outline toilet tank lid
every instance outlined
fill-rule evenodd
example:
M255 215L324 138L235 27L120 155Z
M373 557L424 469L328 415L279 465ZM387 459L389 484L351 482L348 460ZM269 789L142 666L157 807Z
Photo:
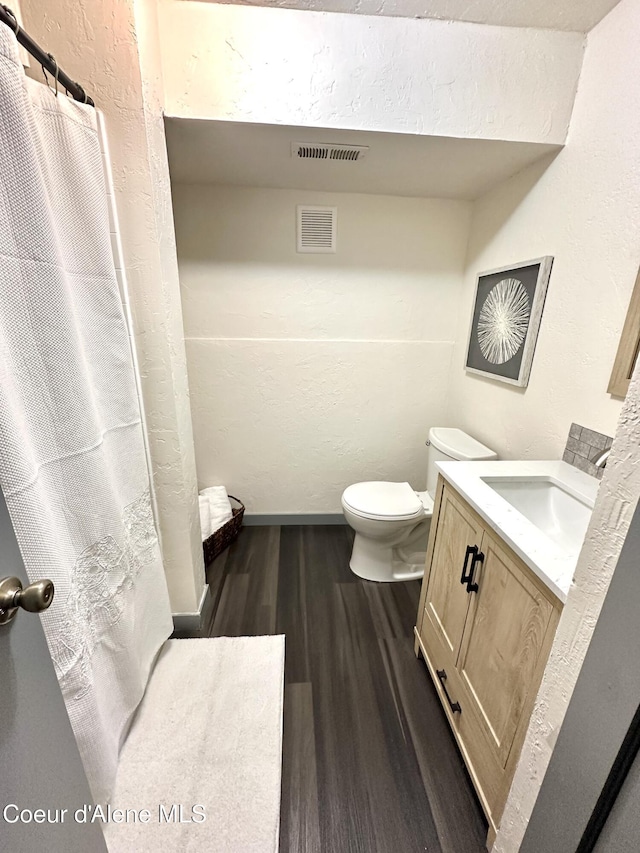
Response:
M432 445L442 452L456 460L463 461L497 459L496 453L460 429L452 428L434 427L429 430L429 439Z

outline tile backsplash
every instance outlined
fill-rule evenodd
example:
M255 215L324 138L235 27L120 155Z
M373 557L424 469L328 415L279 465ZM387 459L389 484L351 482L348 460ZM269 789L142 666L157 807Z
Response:
M570 429L565 450L562 457L564 461L589 474L598 478L602 478L603 468L597 468L592 461L601 452L611 447L613 439L609 436L597 432L577 424L573 423Z

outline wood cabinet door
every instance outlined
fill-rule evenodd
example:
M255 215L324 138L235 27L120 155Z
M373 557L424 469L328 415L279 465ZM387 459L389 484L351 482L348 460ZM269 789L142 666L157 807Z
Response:
M490 532L485 532L481 547L485 561L475 569L478 591L474 594L458 663L465 700L473 705L474 715L482 731L477 733L486 740L500 767L506 766L523 713L530 713L531 692L537 690L548 651L548 630L551 624L556 625L554 604L534 581L527 568L500 544Z
M446 483L441 498L441 504L427 588L421 635L426 645L438 653L434 658L437 665L455 666L458 656L468 613L470 596L465 585L460 582L468 546L480 546L482 535L482 527L466 506Z

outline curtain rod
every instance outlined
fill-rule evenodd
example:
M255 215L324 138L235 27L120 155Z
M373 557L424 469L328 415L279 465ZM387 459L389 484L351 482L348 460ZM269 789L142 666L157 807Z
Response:
M89 105L95 107L94 101L87 95L82 87L71 79L58 65L54 57L43 50L19 25L16 17L9 7L0 4L0 21L8 26L15 34L18 42L57 82L61 86L76 100Z

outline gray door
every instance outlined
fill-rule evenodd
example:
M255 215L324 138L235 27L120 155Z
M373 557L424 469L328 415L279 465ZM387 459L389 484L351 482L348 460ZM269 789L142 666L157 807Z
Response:
M640 668L638 664L640 639L640 505L635 511L554 751L519 853L572 853L577 850L593 850L592 815L597 815L599 800L640 704ZM636 762L621 793L620 803L616 802L598 842L597 853L636 853L640 848L640 821L631 810L640 808L640 768Z
M640 757L637 756L629 772L594 848L594 853L637 853L640 846Z
M85 804L93 802L38 614L19 611L11 623L0 626L0 850L14 853L107 853L99 824L75 822L74 813ZM0 578L18 576L24 585L28 583L4 499L0 491ZM38 809L51 810L50 818L54 819L56 809L63 819L61 823L38 823L25 812L21 821L13 822L19 812L26 809L33 813Z

